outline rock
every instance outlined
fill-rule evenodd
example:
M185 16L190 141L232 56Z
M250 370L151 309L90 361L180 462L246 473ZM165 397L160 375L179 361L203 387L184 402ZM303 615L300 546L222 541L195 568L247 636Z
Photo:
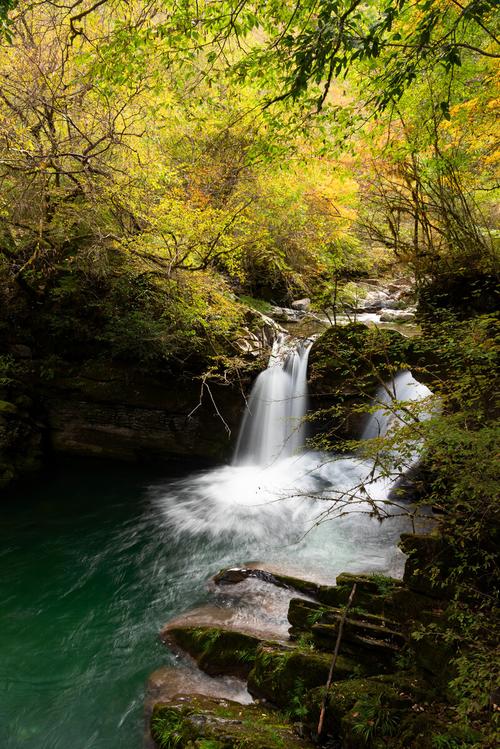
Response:
M409 309L408 310L392 309L384 308L380 316L380 322L391 322L402 323L413 322L417 319L414 311Z
M360 309L367 311L376 311L382 309L386 304L389 299L389 295L387 292L380 290L373 291L369 291L360 306Z
M377 328L369 328L359 323L351 323L344 326L332 326L316 339L311 349L309 359L309 390L312 410L320 410L320 414L312 425L324 439L324 435L331 435L331 440L356 438L362 431L366 414L363 410L366 406L368 393L375 393L380 383L379 378L394 375L401 363L407 361L408 340L396 331Z
M255 578L276 586L292 590L298 591L310 596L317 596L322 586L310 581L303 580L299 578L250 567L251 568L231 568L222 570L214 576L213 580L218 585L232 585L237 584L248 578Z
M302 320L306 313L301 310L296 310L289 308L283 307L273 306L270 313L274 319L280 322L289 323L297 323Z
M271 596L264 590L265 586L253 577L247 583L243 583L239 591L229 591L215 588L215 601L193 609L169 621L160 633L161 639L166 639L170 628L175 627L212 627L241 632L258 638L282 641L288 638L287 614L290 595L286 589L281 589Z
M406 585L412 590L430 597L439 598L446 598L452 595L454 588L448 581L448 576L454 567L454 560L451 551L446 545L441 536L436 533L428 534L417 534L403 533L400 540L399 546L404 553L408 555L405 565L405 569L403 579Z
M257 649L261 643L261 639L243 632L215 627L202 626L198 627L182 626L169 626L162 631L161 636L164 641L175 648L180 648L194 658L201 669L211 676L228 675L244 678L248 675L254 663Z
M202 392L201 381L151 375L132 371L129 367L113 364L100 365L94 362L74 376L56 379L45 385L40 394L42 405L47 415L49 446L54 452L107 458L139 463L155 461L167 461L174 456L184 456L189 459L224 459L232 453L234 437L237 433L244 403L240 388L210 383L210 392L219 411L219 415L206 389ZM261 370L259 365L255 371L249 367L249 375Z
M305 299L301 299L294 301L293 301L291 305L292 309L301 311L305 312L309 311L311 300L308 298L303 298Z
M0 414L15 414L18 410L16 405L7 401L1 400L0 401Z
M243 327L234 342L241 352L249 355L255 358L260 357L268 357L277 335L286 332L277 322L270 317L254 309L248 309L245 315L247 325Z
M254 665L249 675L248 682L248 689L253 696L266 699L280 708L293 709L294 703L300 700L306 690L326 684L331 663L331 655L317 652L313 650L263 644L258 648ZM336 665L333 677L334 681L351 678L362 670L356 662L344 656L339 656Z
M226 700L203 697L195 695L180 695L166 703L160 703L155 706L151 720L151 733L157 748L174 747L178 749L191 749L195 747L211 749L271 749L312 749L312 744L295 733L292 725L281 715L273 712L260 705L243 705Z
M234 677L211 677L194 668L176 665L162 667L153 672L149 677L146 687L145 709L149 717L156 703L169 701L178 694L183 693L195 694L218 698L229 699L242 704L248 704L252 703L252 698L246 688L245 682Z
M406 640L398 623L381 616L359 612L354 608L349 611L345 620L342 638L341 651L355 657L362 664L368 666L372 673L386 670L392 666L395 657L405 644ZM290 634L296 637L302 632L310 632L316 647L332 652L335 648L339 626L344 610L339 608L326 607L316 603L293 598L290 604L288 617L291 625Z
M371 742L365 743L362 736L353 737L353 730L356 723L366 728L366 715L369 710L376 715L382 710L398 719L410 709L413 702L412 695L407 692L409 684L400 682L396 676L387 676L345 680L333 683L328 693L325 715L324 733L338 739L346 749L361 749L366 746L371 746ZM316 729L323 697L323 688L309 691L305 701L306 714L305 721L312 731Z
M411 637L410 644L415 660L421 670L427 673L427 677L432 684L443 690L447 690L448 682L456 676L456 672L453 666L452 661L457 652L456 644L446 641L439 633L439 622L434 622L435 629L431 631L415 631ZM441 618L440 624L445 629Z

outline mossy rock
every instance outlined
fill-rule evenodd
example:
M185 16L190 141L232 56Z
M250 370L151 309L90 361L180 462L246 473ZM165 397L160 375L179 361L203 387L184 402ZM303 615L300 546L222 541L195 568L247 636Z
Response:
M265 699L280 707L293 712L305 692L313 688L326 684L331 663L331 655L307 649L263 645L258 648L254 666L248 677L248 689L253 696ZM354 660L339 655L333 676L336 681L361 675L362 669Z
M442 716L436 716L428 706L418 706L418 710L414 712L408 712L402 719L398 726L396 735L387 739L384 744L380 740L373 743L374 749L436 749L441 746L450 749L464 749L468 746L479 745L482 738L479 732L467 726L452 724L456 719L456 714L450 717L450 721L446 722Z
M360 323L352 323L344 326L332 326L316 339L310 353L311 381L322 380L332 385L345 382L346 378L359 377L363 378L363 384L377 382L376 371L388 373L405 365L408 345L407 339L396 331L365 326Z
M347 612L344 631L348 640L350 634L365 634L369 636L377 635L381 639L398 643L404 645L404 637L399 623L383 615L370 613L361 608L353 606ZM302 630L311 630L315 624L329 624L338 625L345 612L345 608L327 606L315 602L302 599L291 599L288 612L288 619L294 632Z
M186 626L168 628L164 631L163 635L167 642L182 649L194 658L201 669L211 676L222 675L231 675L243 678L248 675L254 663L257 649L262 642L259 638L242 632L207 626L194 627Z
M372 635L359 634L351 632L349 635L343 634L342 645L342 652L356 659L373 673L381 673L393 670L398 656L401 651L401 646L380 638L376 632ZM337 640L338 625L315 624L312 628L313 641L316 647L329 652L333 651ZM344 633L349 625L347 621Z
M399 546L404 553L408 555L405 566L403 581L410 589L422 594L432 597L443 598L451 596L454 588L447 579L454 566L454 560L451 552L440 535L436 533L428 534L418 534L402 533Z
M366 419L366 408L367 396L374 395L382 377L387 378L398 371L408 367L406 351L408 340L395 331L370 328L361 324L354 323L344 326L333 326L318 337L311 349L309 360L309 382L312 408L321 412L315 423L317 431L335 438L350 439L359 435Z
M384 710L397 717L398 722L411 707L413 699L408 679L391 676L354 679L333 683L328 693L325 713L324 734L341 740L344 748L366 746L356 726L365 722L363 712L369 716L376 711L378 706L382 705ZM324 694L324 688L309 691L305 701L307 713L305 721L311 732L316 730ZM370 716L365 720L371 720Z
M259 705L243 705L226 700L208 698L196 695L179 695L170 702L155 705L151 720L151 735L158 749L312 749L312 744L296 735L291 724L279 714L268 710Z
M405 637L399 628L398 624L383 617L351 609L345 620L341 645L342 652L353 657L373 674L392 668L396 657L405 643ZM327 607L317 603L300 599L292 599L289 606L288 618L292 625L290 632L292 637L298 636L301 632L308 631L312 634L314 644L318 648L332 653L335 648L339 626L343 613L343 609Z
M353 585L356 584L356 590L353 603L354 607L363 608L372 613L383 613L392 593L403 585L401 580L381 575L341 573L336 579L336 586L320 586L316 597L321 602L333 606L345 606L349 598Z
M456 655L456 646L451 642L446 642L437 630L419 632L415 630L412 634L410 640L410 648L414 655L415 662L432 684L447 692L449 682L457 675L453 666L453 660Z

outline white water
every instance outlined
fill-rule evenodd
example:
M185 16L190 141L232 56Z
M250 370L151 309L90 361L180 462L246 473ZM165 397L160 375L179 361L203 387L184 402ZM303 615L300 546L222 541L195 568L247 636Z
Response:
M200 473L155 490L156 500L173 536L191 543L197 538L202 545L220 544L228 564L243 563L253 560L280 566L309 578L331 582L335 575L344 570L359 571L373 570L397 575L402 572L404 557L396 547L401 531L411 529L408 519L395 513L390 521L382 524L374 517L373 502L383 509L394 481L378 473L373 463L356 456L340 456L304 450L304 433L302 419L307 407L307 364L310 342L292 351L282 339L276 346L268 368L256 380L243 421L233 464ZM401 411L403 399L416 400L429 396L429 390L415 381L409 373L403 372L377 394L381 407L369 417L364 437L385 433L395 418L387 414L382 405L392 403L390 392L398 402L396 410ZM318 522L328 518L336 518L331 522Z
M410 372L402 371L395 376L393 380L385 384L378 389L373 403L380 406L370 416L360 439L370 439L386 436L391 428L403 423L409 423L412 417L404 411L404 403L419 401L424 402L432 394L426 386L414 379ZM420 420L428 418L431 413L427 410L418 415ZM401 408L396 407L399 401Z
M269 466L278 460L298 454L305 442L305 425L303 419L307 409L307 364L312 341L308 340L290 348L289 337L281 336L276 339L267 369L259 374L253 388L245 412L235 452L234 465L248 465Z

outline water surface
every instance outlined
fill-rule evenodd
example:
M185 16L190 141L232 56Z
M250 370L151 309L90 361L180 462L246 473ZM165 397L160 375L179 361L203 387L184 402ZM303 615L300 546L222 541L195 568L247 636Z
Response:
M403 558L395 545L402 527L401 520L381 526L363 514L314 528L314 519L324 506L318 496L285 499L286 486L315 490L329 482L340 483L361 470L355 462L326 466L312 454L264 469L229 466L187 474L185 470L156 472L79 461L57 469L50 478L16 491L0 507L0 746L5 749L140 749L142 744L144 686L149 673L176 660L158 640L158 632L170 618L213 599L205 586L209 577L221 567L255 561L276 566L313 578L331 581L341 570L372 570L401 573Z

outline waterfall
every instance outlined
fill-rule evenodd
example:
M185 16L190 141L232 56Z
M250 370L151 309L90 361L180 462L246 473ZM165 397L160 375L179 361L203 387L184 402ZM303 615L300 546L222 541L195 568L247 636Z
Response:
M296 346L292 345L289 337L282 335L277 338L273 346L268 368L259 374L251 391L238 439L233 464L268 466L278 459L288 457L299 452L304 445L305 439L305 426L303 419L307 410L307 367L309 352L312 344L311 340L302 341Z
M415 380L409 371L405 370L400 372L391 380L379 388L375 396L374 403L381 406L370 415L361 436L362 440L385 436L392 425L406 421L404 410L394 408L393 402L422 401L431 394L430 390L424 385ZM419 415L419 419L428 418L430 414L424 413Z

